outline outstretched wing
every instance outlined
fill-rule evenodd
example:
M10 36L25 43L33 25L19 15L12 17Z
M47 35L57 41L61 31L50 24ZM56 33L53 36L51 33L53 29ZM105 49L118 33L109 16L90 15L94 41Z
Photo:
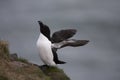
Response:
M75 29L64 29L66 30L61 30L54 33L53 34L51 40L53 43L57 43L68 39L75 35L75 33L78 31Z
M70 40L65 40L61 42L57 43L53 43L52 47L58 49L68 46L75 47L82 46L86 45L89 41L90 40L81 40L69 39Z

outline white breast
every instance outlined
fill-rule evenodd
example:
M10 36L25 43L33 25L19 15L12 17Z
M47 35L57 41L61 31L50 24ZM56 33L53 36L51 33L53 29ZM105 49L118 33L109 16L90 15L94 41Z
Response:
M46 65L55 66L56 66L55 62L53 60L53 54L51 48L51 42L42 34L41 33L37 41L37 47L39 51L39 54L41 59Z

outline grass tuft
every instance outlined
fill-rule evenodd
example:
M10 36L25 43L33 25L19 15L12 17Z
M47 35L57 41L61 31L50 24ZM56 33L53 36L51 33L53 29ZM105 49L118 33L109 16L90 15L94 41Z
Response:
M8 42L6 41L0 41L0 58L2 58L9 59L9 55Z
M17 58L16 61L23 62L24 63L28 63L28 60L20 57L21 58Z
M63 70L56 67L49 67L43 70L43 71L46 75L51 77L52 80L70 80L70 78L66 76L66 75Z

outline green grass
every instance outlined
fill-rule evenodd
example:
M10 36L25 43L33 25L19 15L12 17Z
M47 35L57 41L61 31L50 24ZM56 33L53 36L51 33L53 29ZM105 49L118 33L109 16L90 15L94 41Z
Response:
M68 78L67 76L62 69L60 69L56 67L49 67L44 70L43 71L46 75L51 77L52 80L70 80L69 76Z
M56 68L58 67L49 67L47 70L47 72L63 72L63 70L61 69Z
M28 60L20 57L21 58L16 59L16 61L19 61L24 63L28 63Z

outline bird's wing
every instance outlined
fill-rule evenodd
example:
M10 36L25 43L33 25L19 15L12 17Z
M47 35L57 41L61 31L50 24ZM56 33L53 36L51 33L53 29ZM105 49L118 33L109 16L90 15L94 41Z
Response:
M89 41L90 40L81 40L69 39L70 40L65 40L61 42L57 43L53 43L52 47L58 49L69 46L74 47L82 46L86 45Z
M51 40L53 43L57 43L68 39L75 35L77 31L76 29L64 29L66 30L62 30L54 32L52 36Z

